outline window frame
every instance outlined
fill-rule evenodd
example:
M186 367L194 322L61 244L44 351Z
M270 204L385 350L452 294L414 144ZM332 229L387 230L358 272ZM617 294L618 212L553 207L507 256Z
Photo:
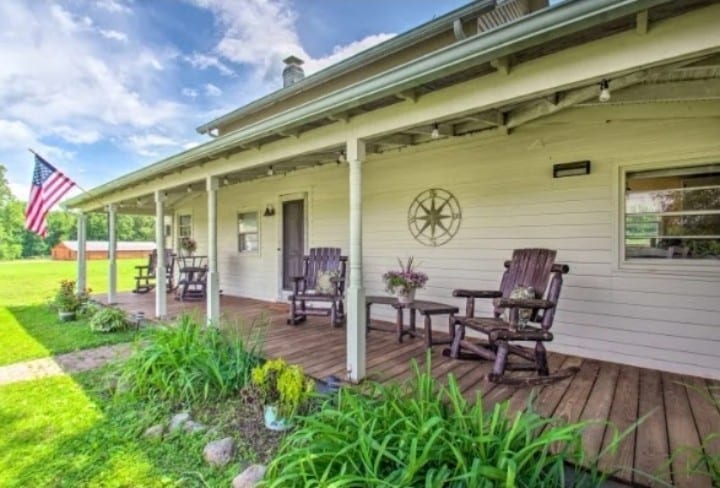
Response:
M189 227L189 233L188 237L193 238L194 228L194 221L192 212L188 211L177 211L176 222L177 223L175 240L176 248L178 252L181 248L180 242L183 236L182 232L184 226L181 224L181 220L184 216L189 218L189 225L185 227Z
M261 214L260 210L256 208L250 209L240 209L236 211L235 221L236 231L236 251L239 256L255 256L260 255L262 243L261 230ZM252 213L256 214L257 228L255 232L249 232L241 233L239 227L240 216L246 214L252 214ZM244 251L240 250L241 236L247 234L257 234L257 249L255 250Z
M703 259L665 258L656 258L628 259L625 254L625 226L626 218L625 207L626 203L625 194L628 173L661 170L680 169L720 163L720 155L716 157L687 160L656 161L617 166L617 175L614 179L617 186L614 193L615 201L613 248L614 262L614 270L619 272L665 274L699 277L711 277L720 282L720 260Z

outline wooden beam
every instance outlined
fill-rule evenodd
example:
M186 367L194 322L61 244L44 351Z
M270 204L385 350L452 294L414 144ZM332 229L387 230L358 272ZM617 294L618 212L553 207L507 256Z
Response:
M394 135L385 136L380 139L372 141L374 144L383 145L403 146L412 145L414 142L414 137L409 134L392 134Z
M509 57L505 56L490 61L490 65L498 71L506 75L510 73L511 63Z
M335 122L340 121L344 123L348 123L350 121L350 117L348 113L340 113L336 114L329 114L328 119Z
M636 32L641 35L647 34L649 26L648 10L644 10L636 13Z
M395 94L396 97L402 100L408 100L414 103L416 103L419 97L419 96L416 90L412 89L408 90Z
M694 80L634 85L621 90L613 90L611 103L656 102L666 102L712 100L720 100L720 79L710 79L708 80ZM592 99L582 105L591 105L602 104L602 103Z

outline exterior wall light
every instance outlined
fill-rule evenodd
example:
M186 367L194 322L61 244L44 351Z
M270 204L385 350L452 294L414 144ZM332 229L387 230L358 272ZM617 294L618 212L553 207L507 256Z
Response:
M437 123L434 123L432 126L431 137L433 139L438 139L440 136L439 127Z
M560 178L564 177L586 175L590 174L591 164L590 160L580 161L565 163L561 163L553 165L553 178Z
M611 94L609 84L609 80L603 79L600 83L600 90L598 98L599 102L608 102L611 98Z
M275 210L273 205L272 204L268 204L265 209L264 213L263 214L264 217L270 217L275 215Z

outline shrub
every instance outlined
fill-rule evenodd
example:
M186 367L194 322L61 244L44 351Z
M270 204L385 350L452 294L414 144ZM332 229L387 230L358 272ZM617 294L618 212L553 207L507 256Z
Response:
M99 307L91 317L89 324L92 331L99 332L111 332L127 330L130 325L130 323L125 312L117 307Z
M187 404L225 397L246 385L249 381L252 368L259 364L259 358L255 353L259 343L254 340L250 346L238 334L226 334L216 327L204 327L188 316L183 316L175 326L161 326L148 329L136 343L135 350L122 367L120 383L129 393L141 398L158 399Z
M60 283L60 287L56 293L52 303L54 308L61 312L77 312L88 302L90 290L85 290L77 291L75 290L76 282L72 280L62 280Z
M450 375L448 387L442 386L432 377L429 358L424 373L413 362L414 378L404 385L369 384L366 390L343 389L317 412L300 419L298 429L285 438L279 453L269 465L264 486L269 487L302 486L469 487L516 487L565 486L565 461L581 464L583 458L581 432L586 424L567 425L526 411L510 416L507 402L495 406L492 411L486 412L479 396L472 406L465 400L454 378ZM579 475L573 483L591 486L600 482Z
M308 399L314 388L314 381L304 376L302 368L297 365L288 365L284 359L274 359L268 361L252 370L252 383L260 393L264 405L274 405L281 417L292 417L297 411Z

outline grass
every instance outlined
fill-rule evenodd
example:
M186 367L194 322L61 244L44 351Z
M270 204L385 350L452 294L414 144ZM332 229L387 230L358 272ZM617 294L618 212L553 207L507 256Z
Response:
M210 425L217 430L215 434L174 434L161 441L144 439L142 434L147 427L162 420L167 421L172 413L166 405L110 397L107 390L98 389L96 385L103 384L103 371L95 371L72 376L47 378L0 387L0 487L46 486L59 487L102 487L229 486L231 479L247 464L268 459L258 456L246 436L238 437L237 421L239 413L243 418L254 417L254 422L261 422L258 412L244 413L238 401L231 401L193 412L193 417L201 421L216 420ZM223 468L212 468L202 460L202 449L207 440L234 434L239 444L235 461ZM266 445L265 450L274 451L274 447Z
M68 323L60 323L55 313L48 310L46 304L57 288L60 280L76 277L76 263L71 261L29 260L21 261L0 262L0 365L4 365L102 345L128 341L132 338L133 333L102 334L91 332L86 319ZM108 264L106 260L88 261L88 286L96 293L107 291L107 276ZM118 287L119 291L130 290L134 285L134 265L143 264L146 260L118 260Z

